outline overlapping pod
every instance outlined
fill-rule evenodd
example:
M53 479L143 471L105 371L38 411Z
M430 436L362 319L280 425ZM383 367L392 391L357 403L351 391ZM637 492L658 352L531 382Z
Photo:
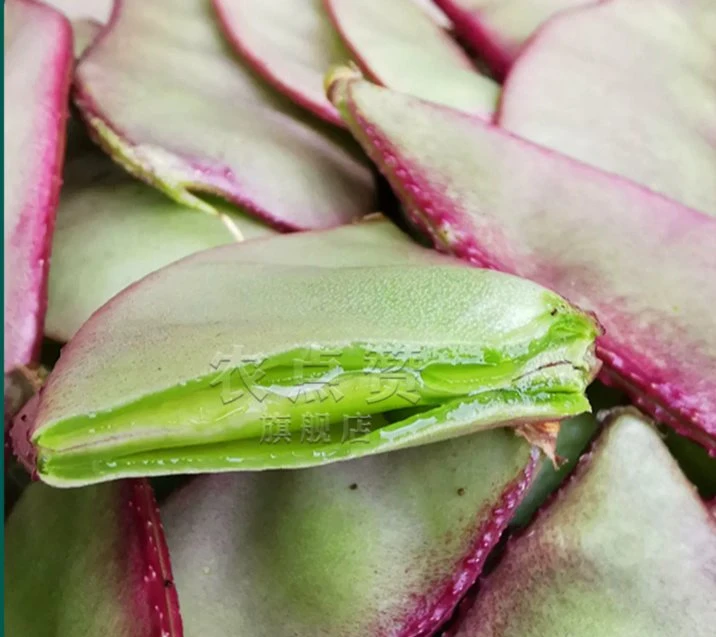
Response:
M497 123L511 132L609 172L621 175L707 214L716 215L716 85L712 71L716 65L716 4L710 0L610 0L575 11L567 12L551 20L527 46L510 73L502 95Z
M59 13L33 0L9 0L5 3L4 42L5 63L4 68L5 93L4 138L5 167L4 172L4 280L5 284L4 309L4 369L6 373L33 362L40 343L44 318L50 249L63 160L65 122L72 61L72 34L70 24Z
M128 480L61 491L38 483L28 488L7 523L5 578L14 584L5 599L6 630L31 637L45 634L49 625L57 637L110 634L114 637L222 637L237 633L245 637L312 637L433 634L476 578L528 488L538 455L526 441L504 428L407 450L314 469L200 476L168 498L157 513L148 481Z
M56 490L41 484L34 484L27 488L6 523L6 542L5 579L10 583L5 594L4 627L8 634L36 637L50 632L58 637L71 637L79 634L95 636L110 634L114 637L182 637L182 627L167 548L152 488L147 480L126 480L74 490Z
M487 119L492 119L499 96L499 85L478 72L470 58L432 16L414 0L393 0L388 3L377 0L323 0L333 23L363 71L376 82L393 89L453 107Z
M528 487L536 454L531 455L528 443L502 428L453 440L324 467L303 470L202 476L168 500L162 512L186 634L218 637L236 633L246 637L316 637L384 635L431 635L443 623L479 573Z
M183 204L211 213L217 212L210 202L196 193L217 194L281 229L308 229L332 227L352 221L374 210L374 188L371 172L350 139L330 126L320 123L276 93L244 66L223 38L210 3L199 0L118 0L109 23L83 56L75 73L75 101L94 136L120 165Z
M53 240L45 334L58 342L67 342L92 314L117 293L146 275L178 259L211 247L274 234L274 230L220 201L212 202L220 215L204 215L177 203L127 174L98 152L88 152L67 161Z
M481 586L476 602L454 634L458 637L535 637L547 634L563 637L579 634L608 637L615 635L644 635L709 637L716 618L714 571L716 567L716 521L702 503L666 449L657 432L634 411L615 413L593 451L585 457L575 476L522 536L512 540L498 567Z
M325 95L323 87L323 77L328 68L336 64L344 64L350 61L351 55L332 26L320 0L213 0L213 4L222 27L229 40L244 60L264 79L295 102L332 124L343 126L341 117Z
M590 4L590 0L433 0L437 6L441 8L453 23L457 33L480 57L487 61L495 74L500 77L504 77L517 57L522 47L539 28L544 23L559 12Z
M430 233L437 245L476 264L523 276L559 292L572 302L595 313L606 330L598 344L598 353L605 363L604 378L622 385L643 408L716 454L716 333L713 320L713 301L716 297L716 219L658 195L621 177L601 171L531 143L463 113L377 87L345 70L334 73L329 91L355 135L397 191L413 220Z
M58 485L75 485L128 476L312 466L442 440L486 428L540 424L590 410L583 391L598 369L592 348L598 330L593 319L554 294L530 282L487 270L480 270L415 245L388 223L376 221L329 231L255 240L205 251L156 272L121 293L91 317L68 344L35 405L17 418L13 433L16 450L43 480Z

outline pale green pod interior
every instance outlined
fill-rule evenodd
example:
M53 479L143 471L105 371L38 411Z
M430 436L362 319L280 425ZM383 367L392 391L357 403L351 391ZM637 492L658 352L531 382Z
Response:
M90 319L65 350L44 391L30 435L37 450L40 477L55 484L76 484L134 475L307 466L434 441L493 426L557 420L590 409L583 392L597 369L593 351L597 328L593 320L556 295L526 280L475 268L416 246L383 221L318 233L306 233L221 247L194 255L157 272L116 297Z

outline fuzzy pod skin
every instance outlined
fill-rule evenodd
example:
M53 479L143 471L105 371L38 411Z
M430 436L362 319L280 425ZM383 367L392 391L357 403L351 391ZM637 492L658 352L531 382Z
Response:
M624 388L644 410L716 454L716 340L711 307L716 291L716 220L612 174L608 174L528 142L459 112L377 87L347 71L334 73L329 92L355 135L395 189L413 220L431 235L437 246L473 263L520 275L559 292L572 302L595 313L606 331L598 343L598 354L604 362L603 378Z
M656 635L663 637L708 637L716 621L716 581L716 523L650 424L632 408L613 413L604 432L569 483L521 536L512 539L501 562L482 584L474 604L455 633L456 637L522 637L587 635L597 637Z
M43 480L59 486L79 485L119 477L312 466L422 444L502 425L525 426L557 421L590 409L583 392L599 368L593 350L598 328L593 319L541 287L505 274L471 268L462 262L415 245L390 224L379 220L334 230L261 239L204 251L156 272L121 293L93 315L68 344L42 392L34 413L20 413L12 432L16 451ZM538 428L527 429L526 435L539 435Z
M470 48L487 62L495 75L499 78L504 78L517 58L523 46L538 29L553 16L565 10L581 7L590 4L589 0L432 0L452 21L456 32Z
M4 247L5 257L4 336L4 369L6 373L33 362L38 354L46 306L47 282L52 234L61 178L68 96L72 63L72 34L70 25L61 14L34 0L9 0L5 4L4 39L5 67L5 96L4 153L7 160L4 170Z
M324 74L335 64L344 64L350 61L351 55L331 25L320 0L211 0L223 29L231 43L244 60L270 84L297 104L332 124L343 127L343 121L335 108L326 98L323 83Z
M502 94L497 123L510 132L606 171L621 175L706 214L716 215L716 85L713 71L716 66L716 4L711 0L612 0L554 17L527 46L509 74Z
M318 121L269 88L236 56L222 35L210 3L200 0L117 0L110 22L82 57L75 74L75 102L95 138L121 166L182 204L216 215L216 207L196 193L208 193L221 196L281 230L301 230L333 227L353 221L374 210L375 189L370 169L350 137Z
M221 215L204 215L177 203L127 174L101 153L93 149L68 160L65 170L65 182L59 204L53 243L53 262L49 277L49 295L45 334L58 342L67 342L91 315L120 291L154 271L179 259L208 248L275 234L274 230L218 200L214 204Z
M124 637L183 637L182 625L164 533L151 487L146 480L129 480L75 490L56 490L39 483L28 487L12 512L6 526L5 580L13 584L7 588L5 599L5 629L8 634L35 637L48 634L49 628L56 637L74 637L78 635Z
M453 107L483 118L491 120L496 109L500 88L494 81L478 73L471 60L435 19L413 0L393 0L389 3L378 0L323 0L332 22L352 53L354 58L364 73L376 82L393 89Z
M508 429L497 429L449 441L314 469L201 476L168 499L162 511L186 633L211 637L239 634L243 637L316 637L425 636L434 634L478 575L491 548L496 544L529 485L538 454Z

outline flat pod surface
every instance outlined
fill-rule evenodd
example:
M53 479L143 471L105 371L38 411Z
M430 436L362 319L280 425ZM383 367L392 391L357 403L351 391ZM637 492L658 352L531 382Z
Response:
M503 636L528 637L535 636L639 637L643 635L707 637L716 621L716 581L716 522L681 472L655 430L635 412L627 411L614 419L568 485L527 531L509 544L504 558L482 586L476 602L457 632L457 637Z
M331 92L357 138L381 168L414 218L430 232L438 245L474 263L517 274L554 289L579 306L594 312L606 330L597 347L608 378L618 381L650 412L716 453L716 333L712 318L712 301L716 295L716 220L620 178L597 170L527 142L464 114L383 89L364 81L336 78Z
M72 59L72 34L70 25L60 14L41 4L30 0L9 0L5 5L4 38L4 79L5 85L4 146L5 157L9 158L4 167L4 305L5 309L4 328L4 372L32 362L41 338L46 302L46 289L52 231L59 188L64 144L64 132Z
M492 80L478 73L471 60L435 19L413 0L393 0L389 3L378 0L323 0L333 22L364 72L378 83L396 90L450 106L489 119L493 117L499 94L499 86Z
M223 27L232 43L247 62L267 81L294 101L331 123L343 126L343 120L326 97L322 78L332 65L349 62L351 56L330 23L320 0L212 0Z
M91 19L80 18L72 21L73 39L73 49L75 58L79 59L102 30L102 24Z
M132 178L98 153L92 152L70 160L65 170L65 181L58 210L53 245L53 260L49 278L49 295L45 331L46 335L58 341L68 341L91 315L118 292L152 272L181 258L208 248L235 242L237 227L243 240L274 234L273 230L227 205L215 204L226 217L202 214L175 202L143 183Z
M14 434L18 451L33 467L35 451L41 478L65 485L127 475L306 466L427 442L501 424L556 420L590 409L582 392L597 370L592 348L597 329L593 320L543 288L508 275L476 269L413 244L388 222L375 221L335 230L262 239L204 251L154 273L110 301L87 322L67 346L43 391L37 414L18 419ZM311 445L299 438L305 421L329 428ZM423 412L397 415L392 412L413 408Z
M45 4L54 7L74 22L78 20L91 20L101 24L106 24L110 17L114 0L45 0Z
M223 37L211 5L201 0L118 0L109 25L82 58L76 72L76 102L93 133L120 164L181 203L213 213L213 207L191 191L218 194L281 229L325 228L347 223L372 210L374 203L373 180L366 164L348 140L330 126L321 124L266 86L239 60Z
M169 498L162 511L186 633L214 637L237 634L247 637L365 637L369 635L431 635L481 571L485 558L498 539L528 485L535 458L526 442L504 428L450 441L315 469L203 476Z
M506 81L498 118L499 125L518 135L615 174L622 175L707 214L716 215L716 15L716 4L710 0L609 0L595 6L563 14L546 25L525 50Z
M4 624L6 634L39 637L48 634L48 626L55 637L66 637L111 635L115 637L182 637L182 627L165 540L151 486L143 480L116 482L84 489L58 490L37 483L28 487L7 521L5 532L5 581L13 583L6 590Z
M542 24L561 11L590 4L587 0L434 0L435 4L442 9L454 24L457 32L476 52L488 62L495 73L501 77L505 75L517 57L523 45Z

